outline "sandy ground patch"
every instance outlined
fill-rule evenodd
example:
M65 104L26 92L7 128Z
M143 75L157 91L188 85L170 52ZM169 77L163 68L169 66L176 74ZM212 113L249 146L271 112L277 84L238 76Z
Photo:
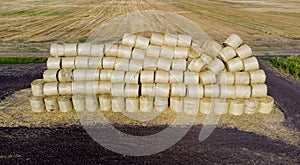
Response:
M64 113L59 112L49 113L41 113L39 114L31 112L31 109L29 101L31 94L30 89L25 89L16 92L4 100L0 102L0 127L18 127L22 126L29 127L51 127L62 126L79 125L80 122L75 111ZM223 115L218 125L220 127L225 127L236 128L248 132L252 132L269 137L273 139L280 139L290 144L299 145L299 140L300 134L294 130L283 125L284 117L283 113L280 110L276 109L270 114L266 114L244 115L237 117L230 115ZM110 123L117 124L142 125L144 126L163 125L170 125L176 117L177 113L167 110L154 119L148 121L142 122L128 118L120 113L106 112L103 113L106 118ZM193 124L203 124L207 116L199 113ZM100 120L93 118L98 115L93 113L84 113L89 120L91 125L96 123L94 122ZM182 118L189 117L188 115L183 115ZM137 114L140 115L149 115L147 114ZM104 123L104 121L100 121L100 123ZM188 123L180 123L184 125Z

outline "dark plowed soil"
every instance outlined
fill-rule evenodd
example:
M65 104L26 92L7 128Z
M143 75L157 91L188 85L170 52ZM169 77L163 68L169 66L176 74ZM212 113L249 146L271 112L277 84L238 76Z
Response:
M67 163L82 164L86 163L91 164L109 164L122 163L151 164L172 164L176 163L185 164L210 164L215 163L226 164L230 163L247 164L296 164L300 162L300 147L289 145L281 141L275 141L265 137L252 133L248 133L233 129L216 129L209 138L202 142L198 141L199 132L202 126L198 125L193 127L183 139L175 145L167 150L154 155L141 157L133 157L121 155L108 150L95 142L85 131L81 126L64 127L54 128L29 128L25 127L9 128L0 128L0 164L10 164L18 162L21 164L24 162L34 164L48 163L55 164ZM266 66L266 63L261 62L261 67L265 70L268 77L267 82L269 89L269 94L275 98L276 103L284 112L288 120L286 124L291 127L296 129L300 129L300 112L298 104L300 99L300 87L299 82L285 76ZM24 88L28 88L32 79L41 78L42 74L45 69L45 64L30 64L28 65L0 65L0 98L3 98L15 91ZM155 133L166 127L164 126L146 127L117 125L116 127L124 132L139 135Z
M266 84L268 85L268 94L272 96L275 100L275 104L279 107L279 109L283 111L287 119L287 120L286 124L290 124L293 127L299 130L300 130L300 82L295 80L295 79L283 74L278 72L274 67L270 67L270 64L268 64L264 61L260 61L260 67L266 72L267 76Z
M120 155L108 150L101 146L91 139L81 126L74 126L67 128L2 128L1 131L0 143L1 148L0 153L1 161L8 164L16 162L38 163L76 163L81 164L85 163L92 164L132 163L139 164L173 164L178 163L182 164L201 163L209 164L214 163L226 164L230 163L251 164L295 164L300 161L299 157L300 153L300 148L288 145L280 141L275 141L250 133L241 132L237 130L227 129L216 129L209 138L202 142L198 142L198 137L201 126L193 126L192 128L181 141L172 147L160 153L149 156L135 157ZM155 133L157 129L163 129L160 127L124 126L115 126L119 129L128 133L142 132Z
M20 64L16 65L10 64L6 64L8 65L0 65L0 100L11 94L15 91L26 88L29 88L31 83L34 79L42 78L43 77L43 73L46 69L46 64Z

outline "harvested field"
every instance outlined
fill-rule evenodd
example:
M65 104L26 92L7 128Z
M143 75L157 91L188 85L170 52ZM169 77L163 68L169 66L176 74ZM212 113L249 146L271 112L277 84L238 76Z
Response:
M43 0L38 2L34 1L27 1L25 5L22 1L6 1L2 1L0 13L0 44L3 48L1 52L8 52L12 55L20 50L24 52L48 52L49 48L46 46L54 42L80 42L84 41L92 34L96 27L105 22L120 15L136 11L147 10L159 10L175 12L193 21L203 29L211 38L220 42L227 36L233 33L237 33L249 44L255 49L257 55L298 54L300 51L300 26L294 23L299 21L300 16L298 10L299 2L290 0L286 1L275 0L269 1L241 1L229 0L210 1L206 0L196 1L186 1L182 0L174 1L96 1L92 0L82 1L78 0L72 1L57 1ZM157 15L157 20L164 16Z

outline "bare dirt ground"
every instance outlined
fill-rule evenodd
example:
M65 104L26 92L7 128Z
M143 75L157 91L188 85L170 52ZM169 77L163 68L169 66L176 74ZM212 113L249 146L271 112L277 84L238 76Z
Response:
M1 90L1 117L2 115L0 133L0 160L1 164L9 164L15 162L20 162L33 163L40 162L49 163L53 162L62 163L81 163L88 162L93 164L106 163L144 163L148 164L159 163L219 163L223 164L230 163L257 164L257 163L276 164L295 164L300 161L299 156L300 152L299 109L295 100L299 100L299 93L300 87L297 81L284 75L269 67L265 62L261 62L261 67L267 72L267 84L269 87L269 94L275 98L277 106L283 110L286 119L282 119L282 115L279 110L275 114L265 115L245 116L233 118L226 116L222 117L218 127L209 138L202 142L198 142L198 136L202 125L196 123L184 138L178 143L169 149L157 154L145 157L133 157L117 154L110 151L93 141L78 122L74 113L67 113L62 115L47 113L34 115L38 118L31 117L33 116L28 108L28 97L30 97L30 93L29 89L19 90L30 86L30 81L26 81L23 86L18 85L20 81L25 80L21 75L27 76L31 73L32 78L40 78L46 64L11 65L1 66L0 78L5 78L6 81L1 81L2 85L11 84ZM147 135L155 133L165 128L167 123L153 124L133 124L121 118L122 114L111 119L113 124L118 120L122 120L122 125L118 124L114 124L115 127L124 132L136 135ZM53 115L60 117L48 123L44 119L53 118ZM8 102L15 106L9 106ZM18 113L9 113L13 111Z
M300 26L296 23L300 21L299 2L291 0L286 1L276 0L252 1L222 0L215 1L203 0L198 1L194 0L190 1L180 0L172 1L155 0L147 1L140 0L130 1L114 1L108 0L102 1L88 0L84 1L78 0L67 0L53 1L49 0L33 1L20 1L22 0L13 1L5 0L1 1L0 14L0 37L1 55L12 55L19 52L49 52L49 44L55 42L76 42L85 41L94 31L100 24L105 22L120 15L136 11L149 10L158 10L174 12L183 16L193 21L207 33L209 37L220 42L233 33L237 33L249 44L254 48L256 55L275 55L300 54ZM162 22L153 23L158 26ZM158 20L164 16L157 16Z

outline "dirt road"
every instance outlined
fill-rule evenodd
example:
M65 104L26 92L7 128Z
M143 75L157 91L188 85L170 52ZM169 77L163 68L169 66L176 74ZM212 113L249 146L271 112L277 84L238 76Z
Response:
M39 162L50 163L87 163L91 164L108 163L135 163L139 164L176 163L186 164L195 163L218 163L225 164L229 163L252 164L260 163L271 164L294 164L299 163L300 147L298 146L290 145L279 140L272 140L266 137L233 129L216 129L210 137L203 142L198 142L198 135L202 125L195 125L181 141L169 149L160 153L154 155L142 157L134 157L126 156L114 153L106 149L93 141L81 126L42 128L36 128L20 127L10 128L4 127L0 128L0 160L1 164L9 164L18 162L35 163ZM291 127L299 130L299 108L296 101L300 99L299 93L300 89L298 82L285 76L266 66L266 63L261 62L261 66L266 72L267 76L267 84L269 87L269 94L275 98L277 104L285 113L288 119L286 124ZM27 88L30 84L31 80L24 81L24 77L31 79L41 77L42 73L45 68L45 64L31 64L27 65L11 65L1 66L0 78L2 87L0 95L2 97L22 88ZM142 135L155 133L165 128L165 126L155 126L151 127L120 125L115 125L118 129L124 132L137 135Z

